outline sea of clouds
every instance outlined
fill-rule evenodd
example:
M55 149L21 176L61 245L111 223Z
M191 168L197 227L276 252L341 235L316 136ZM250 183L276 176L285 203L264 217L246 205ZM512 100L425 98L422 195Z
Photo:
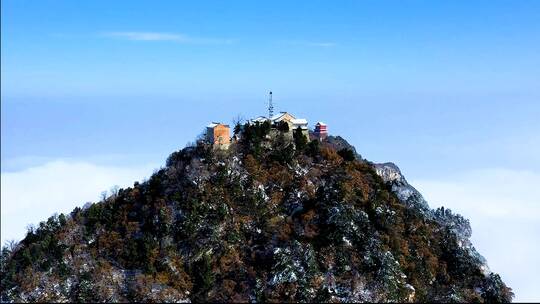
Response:
M537 289L540 284L540 261L537 257L540 251L540 172L499 169L481 169L468 171L461 174L436 180L415 180L411 182L424 196L432 208L443 206L447 207L469 219L472 227L472 242L475 247L487 260L491 270L500 274L504 282L512 288L516 296L514 301L521 302L540 302L540 294Z
M540 284L540 262L537 256L540 251L540 182L540 173L531 171L522 171L502 169L480 169L438 179L422 180L411 180L411 184L423 194L432 208L443 206L447 207L469 219L473 230L472 241L477 250L486 258L492 271L499 273L504 281L513 289L516 295L515 301L540 301L540 295L536 289ZM82 206L87 202L95 202L99 200L101 193L115 185L126 187L151 175L158 165L154 164L144 164L119 167L95 164L91 162L67 160L56 160L14 171L1 173L1 239L3 244L8 240L20 240L24 238L28 224L37 224L55 213L68 213L78 206Z

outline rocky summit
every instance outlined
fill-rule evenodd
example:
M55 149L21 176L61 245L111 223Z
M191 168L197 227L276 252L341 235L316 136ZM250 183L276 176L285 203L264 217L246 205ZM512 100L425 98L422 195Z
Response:
M291 136L265 122L235 126L235 135L226 149L218 149L204 140L171 154L164 165L147 180L113 192L101 201L74 210L69 214L56 215L30 229L23 240L3 248L1 260L1 301L9 302L293 302L509 302L514 295L497 274L490 271L485 260L470 243L471 230L468 220L444 208L432 210L418 191L412 187L393 163L375 164L364 159L343 138L330 136L309 141L300 131Z

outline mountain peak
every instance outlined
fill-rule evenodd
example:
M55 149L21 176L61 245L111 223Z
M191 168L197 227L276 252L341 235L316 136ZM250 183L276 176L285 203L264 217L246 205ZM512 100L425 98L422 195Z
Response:
M146 182L138 183L84 209L76 208L71 214L52 217L32 231L18 245L2 250L2 301L70 301L74 302L121 301L197 302L204 301L229 302L290 302L485 301L511 301L512 294L497 274L490 272L485 262L470 243L470 226L467 220L446 209L431 210L419 192L409 184L393 163L374 164L364 160L346 140L338 136L318 136L299 126L292 128L278 122L257 122L239 125L230 143L223 133L216 132L195 144L171 154L164 167L153 174ZM226 149L215 148L227 143Z

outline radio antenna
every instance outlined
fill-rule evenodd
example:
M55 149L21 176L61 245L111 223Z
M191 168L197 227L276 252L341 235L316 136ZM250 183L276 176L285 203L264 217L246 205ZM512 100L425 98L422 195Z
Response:
M269 117L267 117L271 120L273 116L274 106L273 108L272 93L270 90L269 94L269 98L268 111Z

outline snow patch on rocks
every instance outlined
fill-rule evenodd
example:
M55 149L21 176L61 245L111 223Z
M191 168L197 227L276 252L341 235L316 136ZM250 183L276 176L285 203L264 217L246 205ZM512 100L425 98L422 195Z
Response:
M409 207L415 207L419 209L424 212L429 211L429 206L427 202L420 193L414 187L409 184L403 175L398 167L394 164L389 162L390 163L373 164L374 168L377 174L382 178L384 182L389 183L391 186L392 190L396 195L403 203Z

